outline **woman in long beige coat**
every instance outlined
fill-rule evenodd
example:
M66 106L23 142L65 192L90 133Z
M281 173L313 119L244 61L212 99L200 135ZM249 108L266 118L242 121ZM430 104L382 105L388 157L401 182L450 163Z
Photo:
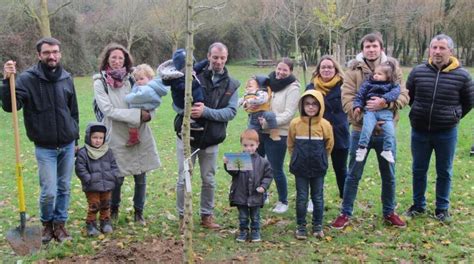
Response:
M132 58L127 49L120 44L112 43L105 47L100 57L99 74L94 75L94 87L95 99L99 108L104 115L104 122L108 131L107 139L115 157L122 176L120 181L112 192L111 207L111 219L117 219L121 197L121 188L125 176L133 175L135 183L134 195L133 199L135 212L134 216L134 220L139 223L144 225L143 211L144 207L146 192L146 172L160 167L160 160L156 148L156 144L151 130L147 123L154 114L147 111L135 108L129 108L125 100L125 96L131 91L132 86L130 74L133 63ZM132 146L126 146L129 136L129 125L139 126L140 143Z

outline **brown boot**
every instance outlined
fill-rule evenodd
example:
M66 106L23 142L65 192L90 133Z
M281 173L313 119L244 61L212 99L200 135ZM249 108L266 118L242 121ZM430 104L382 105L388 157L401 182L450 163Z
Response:
M275 128L277 129L270 129L270 138L274 141L280 141L281 139L281 138L279 134L279 129Z
M67 231L65 227L65 223L63 222L57 222L53 224L54 232L54 237L55 237L57 241L61 243L65 241L72 240L72 238Z
M220 227L220 225L214 222L214 218L213 215L202 215L201 218L201 226L205 227L203 228L214 229L219 229Z
M140 143L139 136L139 132L138 128L129 128L129 138L126 144L127 147L130 147L135 145L139 143Z
M53 226L53 222L51 221L47 222L42 222L43 227L42 234L42 243L44 244L48 244L54 237Z

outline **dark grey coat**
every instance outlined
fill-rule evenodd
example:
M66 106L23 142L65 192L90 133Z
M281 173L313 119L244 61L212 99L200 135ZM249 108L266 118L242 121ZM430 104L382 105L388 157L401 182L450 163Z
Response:
M229 195L230 206L244 205L250 207L263 207L264 201L264 197L263 193L257 193L257 187L262 187L267 191L273 178L272 170L270 164L267 160L256 153L251 155L253 170L251 171L228 171L224 163L225 170L232 176L232 182Z
M100 158L96 160L89 157L86 147L82 147L78 152L75 164L75 168L76 174L81 181L83 192L105 192L110 191L114 188L120 174L120 173L111 149L110 149ZM86 130L85 141L86 144L90 145L90 127L99 125L105 127L102 123L94 122L89 124Z

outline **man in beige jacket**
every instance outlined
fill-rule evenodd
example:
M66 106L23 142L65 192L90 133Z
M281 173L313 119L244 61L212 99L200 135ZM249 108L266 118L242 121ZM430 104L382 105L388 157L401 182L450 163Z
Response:
M398 66L396 59L389 57L383 52L383 41L381 35L377 33L372 33L364 36L361 40L361 48L362 52L356 56L356 59L349 62L349 70L345 73L344 83L342 87L342 102L344 110L348 115L349 120L352 126L349 168L349 172L345 182L341 213L332 224L332 228L341 229L348 225L353 211L353 206L357 193L359 182L361 178L367 157L361 162L356 162L355 158L362 126L361 116L357 118L354 114L353 103L354 98L362 83L373 74L375 67L381 63L386 61L390 61L397 65L397 83L401 85L401 90L400 95L395 102L388 104L383 98L377 97L373 97L368 100L366 104L366 111L377 111L384 108L391 109L394 113L394 122L398 121L399 117L397 111L409 103L408 92L402 82L402 74L401 70ZM395 163L390 163L379 155L383 150L383 132L377 128L371 138L367 149L369 153L372 148L376 151L382 182L382 189L381 196L383 207L383 213L385 221L391 225L402 228L407 225L393 212L396 206L395 197ZM393 151L396 157L396 142Z

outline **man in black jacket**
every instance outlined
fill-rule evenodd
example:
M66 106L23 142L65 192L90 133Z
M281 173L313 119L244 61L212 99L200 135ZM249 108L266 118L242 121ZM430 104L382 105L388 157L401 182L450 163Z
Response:
M35 155L37 160L39 179L41 189L40 200L40 219L43 224L42 242L47 243L54 238L61 242L72 239L65 228L65 223L68 217L68 211L70 192L70 184L74 163L74 155L79 135L79 116L75 89L71 75L63 69L60 63L61 56L60 43L57 39L47 37L39 40L36 45L39 62L20 74L16 80L16 87L17 109L23 108L24 120L27 136L35 145ZM3 109L8 112L12 112L11 95L8 80L11 74L16 73L16 62L9 60L4 65L4 76L2 94Z
M411 217L424 213L426 209L426 203L425 194L427 186L427 173L432 151L434 150L436 158L436 169L437 173L436 184L436 204L435 217L441 222L449 222L451 218L448 211L454 155L457 141L457 127L461 119L468 114L474 103L474 88L471 76L466 70L461 67L459 61L452 55L454 46L453 41L449 36L442 34L434 37L431 41L429 49L429 59L427 63L419 65L412 70L405 85L409 91L411 109L409 116L412 128L411 145L413 160L413 204L405 214Z

